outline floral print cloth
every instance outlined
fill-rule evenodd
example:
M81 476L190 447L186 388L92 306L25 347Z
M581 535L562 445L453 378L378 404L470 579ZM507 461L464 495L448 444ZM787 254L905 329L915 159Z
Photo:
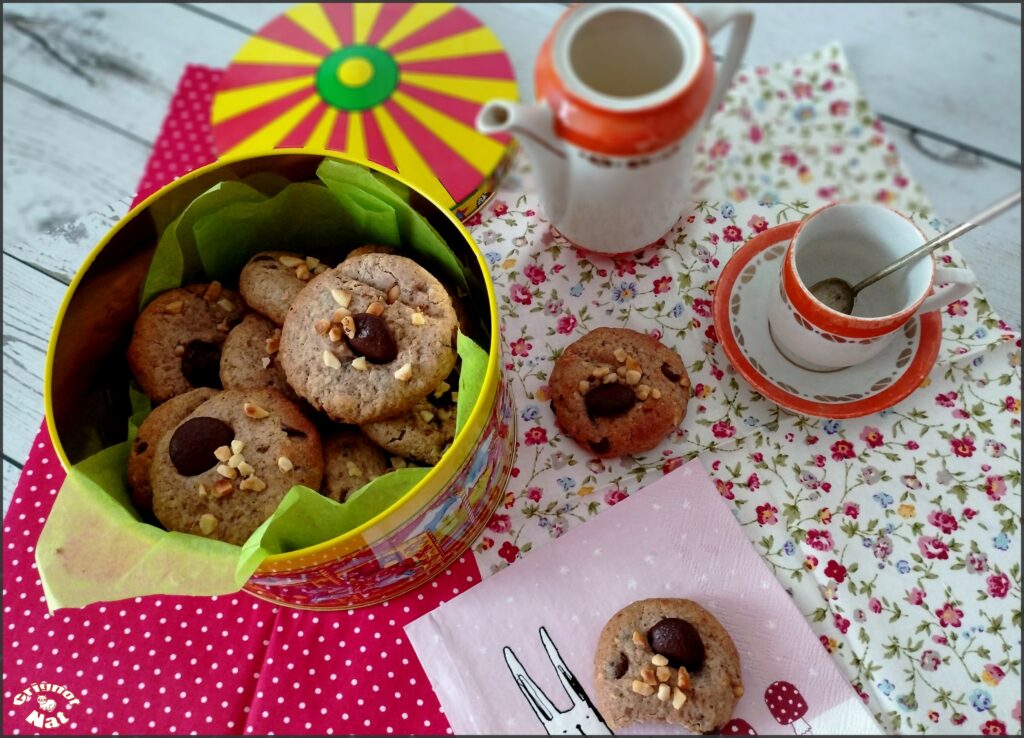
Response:
M498 294L506 374L517 401L519 448L506 499L475 548L485 577L597 514L698 454L743 527L884 728L892 732L1020 733L1020 466L1020 336L994 315L979 290L946 308L940 359L921 387L902 403L878 415L842 421L796 417L765 400L729 367L710 318L714 284L725 262L749 237L779 223L797 220L833 199L875 201L913 215L926 232L938 232L927 199L905 170L883 127L861 96L841 48L832 45L796 61L744 71L709 124L695 164L695 199L675 228L656 244L627 257L594 256L567 243L543 216L528 158L521 156L494 201L467 221L491 266ZM599 461L556 429L546 382L554 360L567 345L598 326L622 326L648 332L678 350L688 367L694 392L683 425L654 451L635 457ZM961 257L949 247L937 258L961 266Z

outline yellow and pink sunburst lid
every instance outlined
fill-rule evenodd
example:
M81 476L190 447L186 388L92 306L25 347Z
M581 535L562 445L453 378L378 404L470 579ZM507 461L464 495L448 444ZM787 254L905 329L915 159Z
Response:
M518 99L518 92L511 63L497 37L473 15L452 3L311 3L298 5L272 20L243 45L222 78L212 104L211 117L216 150L221 156L297 147L338 150L396 170L463 219L476 210L496 188L512 156L514 146L507 135L485 135L475 131L474 120L481 105L493 98Z

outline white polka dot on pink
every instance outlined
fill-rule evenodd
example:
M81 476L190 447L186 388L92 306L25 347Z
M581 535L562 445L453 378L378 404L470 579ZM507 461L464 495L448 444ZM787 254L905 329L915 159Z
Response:
M60 683L80 697L82 703L68 710L69 724L47 733L106 734L123 731L170 734L317 734L450 733L431 686L402 630L405 625L481 579L473 556L464 557L433 584L383 605L346 612L305 612L280 608L242 594L209 598L157 596L48 614L34 563L34 546L64 475L49 471L60 466L43 426L35 442L5 519L4 622L5 690L16 691L39 679ZM222 72L190 64L184 74L137 192L136 203L175 177L214 160L208 118L211 97ZM18 732L21 716L15 712L4 721L9 733ZM394 693L396 684L402 684L401 700L381 699Z

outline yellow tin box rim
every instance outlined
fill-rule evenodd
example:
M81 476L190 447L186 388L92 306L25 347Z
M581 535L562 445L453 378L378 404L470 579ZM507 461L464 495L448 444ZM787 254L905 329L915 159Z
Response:
M485 259L473 239L458 218L402 175L375 163L338 152L319 149L296 149L292 148L228 156L185 174L157 190L134 207L103 237L87 256L72 280L59 307L48 346L44 374L44 403L48 433L60 460L66 470L71 465L55 428L53 400L53 372L56 342L68 308L78 286L93 263L109 242L130 222L157 200L176 188L213 171L239 162L275 156L306 156L338 159L361 165L397 180L422 197L454 224L475 256L484 279L490 313L490 339L487 368L479 397L462 430L436 465L399 500L376 516L356 528L322 543L295 551L268 556L263 565L278 568L293 558L305 558L355 539L394 513L436 479L449 479L458 467L459 450L468 452L476 440L470 437L472 429L483 427L499 382L500 370L499 332L496 295Z

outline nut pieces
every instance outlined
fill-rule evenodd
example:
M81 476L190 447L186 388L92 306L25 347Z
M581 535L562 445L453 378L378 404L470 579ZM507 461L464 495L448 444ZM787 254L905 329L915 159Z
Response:
M633 680L632 685L632 692L645 696L652 696L655 692L654 687L642 681L637 680Z
M692 681L688 671L684 666L675 671L670 665L670 661L664 654L654 653L651 658L651 666L644 666L640 672L640 679L632 680L632 691L643 696L656 696L660 702L670 702L674 710L681 710L687 700L686 692L692 688ZM644 650L651 650L646 634L635 630L632 635L633 644ZM734 686L734 694L738 692L737 696L742 696L742 686Z
M407 382L411 380L413 372L411 363L406 363L396 371L395 371L393 376L400 381Z
M250 402L245 402L243 408L244 412L246 416L255 419L262 419L268 417L269 413L264 409Z

